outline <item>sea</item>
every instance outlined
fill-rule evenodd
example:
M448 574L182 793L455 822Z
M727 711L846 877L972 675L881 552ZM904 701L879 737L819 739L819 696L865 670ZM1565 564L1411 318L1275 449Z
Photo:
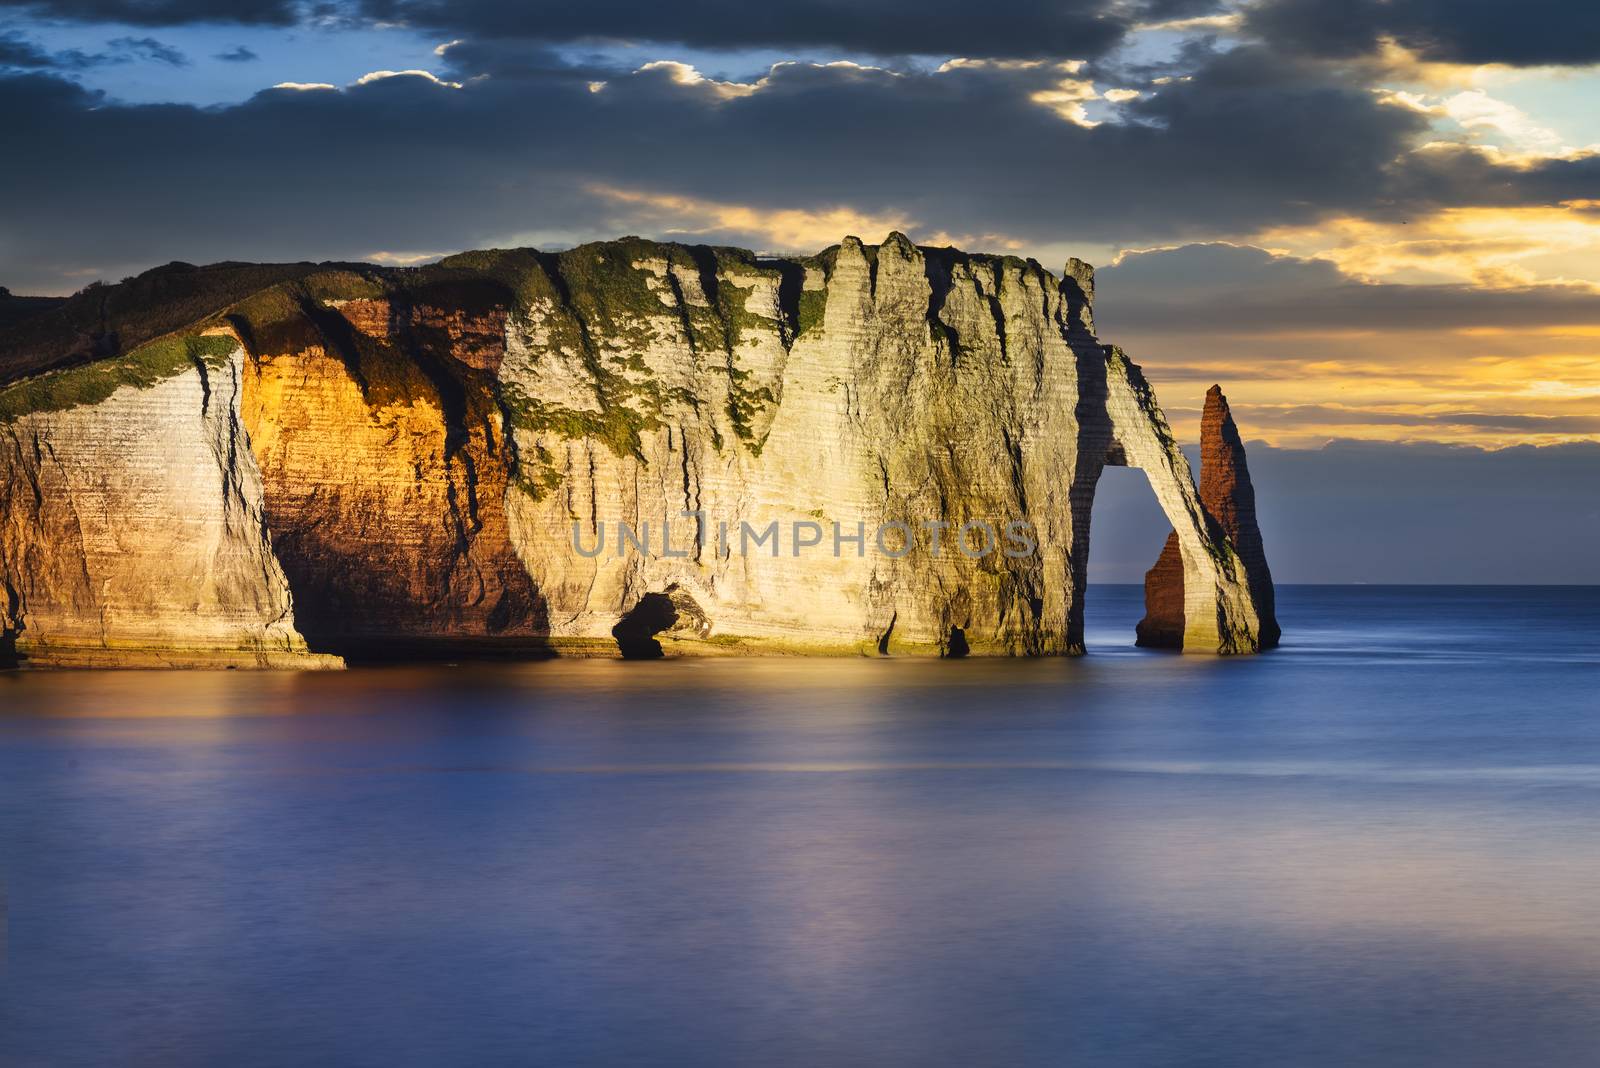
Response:
M1091 587L1087 656L1046 660L748 659L391 666L324 673L14 672L0 675L0 862L6 912L0 1062L9 1066L1169 1066L1595 1066L1600 1050L1600 587L1279 587L1283 647L1255 658L1185 656L1133 648L1138 587Z

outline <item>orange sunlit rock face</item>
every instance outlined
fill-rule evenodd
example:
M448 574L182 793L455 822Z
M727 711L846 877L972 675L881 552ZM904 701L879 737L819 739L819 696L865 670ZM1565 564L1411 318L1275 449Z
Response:
M1155 565L1146 573L1144 583L1146 615L1136 626L1136 644L1149 648L1181 649L1184 625L1184 603L1183 568L1177 535L1174 531L1168 537Z
M474 312L467 309L429 304L417 304L410 309L410 327L416 334L436 337L438 350L447 352L455 360L476 370L492 372L498 369L506 353L505 335L507 312L504 306L496 306Z
M452 294L434 292L432 302L406 305L387 298L361 298L332 302L338 313L360 335L377 343L405 347L406 342L429 351L444 354L469 368L491 372L497 370L505 355L505 333L507 310L503 304L474 307L451 306L445 303Z
M338 313L358 332L365 337L384 343L389 339L394 308L388 299L352 299L336 304Z
M241 403L241 417L261 471L268 525L296 596L296 616L313 647L357 657L398 641L435 641L444 634L464 645L539 645L545 632L541 601L509 542L503 502L508 478L500 413L477 379L472 362L436 358L430 367L405 355L413 340L387 300L352 300L334 311L349 328L350 351L329 351L336 328L309 335L303 347L253 353ZM503 336L504 310L497 319L422 316L457 341L443 352L482 363L493 355L484 334Z

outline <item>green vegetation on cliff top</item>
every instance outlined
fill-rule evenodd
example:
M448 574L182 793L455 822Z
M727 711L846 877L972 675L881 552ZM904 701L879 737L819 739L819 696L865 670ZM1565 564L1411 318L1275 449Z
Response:
M509 418L519 428L601 441L619 455L641 456L641 435L662 425L663 412L672 401L698 407L700 401L681 390L663 391L653 379L646 355L668 329L704 359L709 356L729 375L727 412L733 432L756 452L761 446L750 426L758 409L775 401L771 389L746 387L750 374L737 365L750 331L764 331L786 345L792 340L793 324L752 313L746 306L752 283L763 278L778 286L783 273L742 250L667 244L632 237L546 254L523 250L492 250L461 254L440 262L440 269L466 269L490 274L511 288L520 307L538 309L538 338L532 350L535 359L554 353L577 357L590 375L598 410L578 410L542 402L507 384L502 387ZM646 260L666 264L665 274L635 266Z
M84 365L51 372L0 389L0 423L10 423L29 413L59 411L102 402L123 386L146 389L180 373L200 367L219 368L238 345L232 336L171 336L155 339L124 355Z
M516 396L503 405L518 426L597 438L619 453L639 455L639 435L660 425L664 404L702 402L680 390L663 391L652 379L645 355L673 318L693 349L728 374L727 422L746 446L757 452L756 417L776 400L768 387L754 385L739 360L754 333L777 337L785 347L822 323L827 292L802 288L807 269L831 273L838 246L811 257L770 261L740 249L623 238L552 253L523 249L470 251L418 268L386 268L363 264L169 264L112 286L97 285L21 320L0 341L0 410L8 420L30 410L56 410L103 399L120 384L147 387L193 364L186 345L198 343L200 360L227 339L181 339L226 319L238 329L252 351L289 351L322 343L348 360L364 387L382 394L404 393L413 375L383 386L399 369L388 364L410 358L398 350L364 355L365 348L321 314L331 302L389 297L472 311L493 304L550 309L538 325L546 348L577 354L590 372L602 414L569 410ZM749 310L750 285L759 279L778 287L777 319ZM926 248L924 253L936 259L1011 260ZM633 266L647 259L672 265L666 277ZM683 288L696 281L705 302Z
M252 294L284 281L328 270L339 265L302 262L287 264L221 263L201 267L174 262L113 284L94 284L36 314L7 325L0 337L0 385L58 367L124 355L156 337L188 330Z

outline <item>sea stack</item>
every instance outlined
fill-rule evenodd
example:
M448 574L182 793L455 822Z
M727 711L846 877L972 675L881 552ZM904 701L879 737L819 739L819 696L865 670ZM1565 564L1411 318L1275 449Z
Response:
M1206 395L1201 428L1201 461L1199 496L1208 523L1218 544L1235 552L1242 563L1257 616L1259 649L1276 647L1282 634L1275 618L1274 590L1256 515L1255 495L1246 460L1245 448L1220 385L1213 385ZM1168 538L1158 560L1145 576L1146 615L1137 626L1137 644L1143 647L1185 649L1185 569L1176 530Z

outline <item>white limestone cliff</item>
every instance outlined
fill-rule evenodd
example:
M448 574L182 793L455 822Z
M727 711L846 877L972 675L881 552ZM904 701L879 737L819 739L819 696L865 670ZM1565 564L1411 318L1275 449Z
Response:
M29 414L0 427L0 574L7 594L3 629L15 635L15 651L32 661L64 666L323 666L332 659L311 654L294 626L290 589L266 536L259 474L237 418L244 353L236 347L230 356L186 370L146 388L125 385L97 404Z

